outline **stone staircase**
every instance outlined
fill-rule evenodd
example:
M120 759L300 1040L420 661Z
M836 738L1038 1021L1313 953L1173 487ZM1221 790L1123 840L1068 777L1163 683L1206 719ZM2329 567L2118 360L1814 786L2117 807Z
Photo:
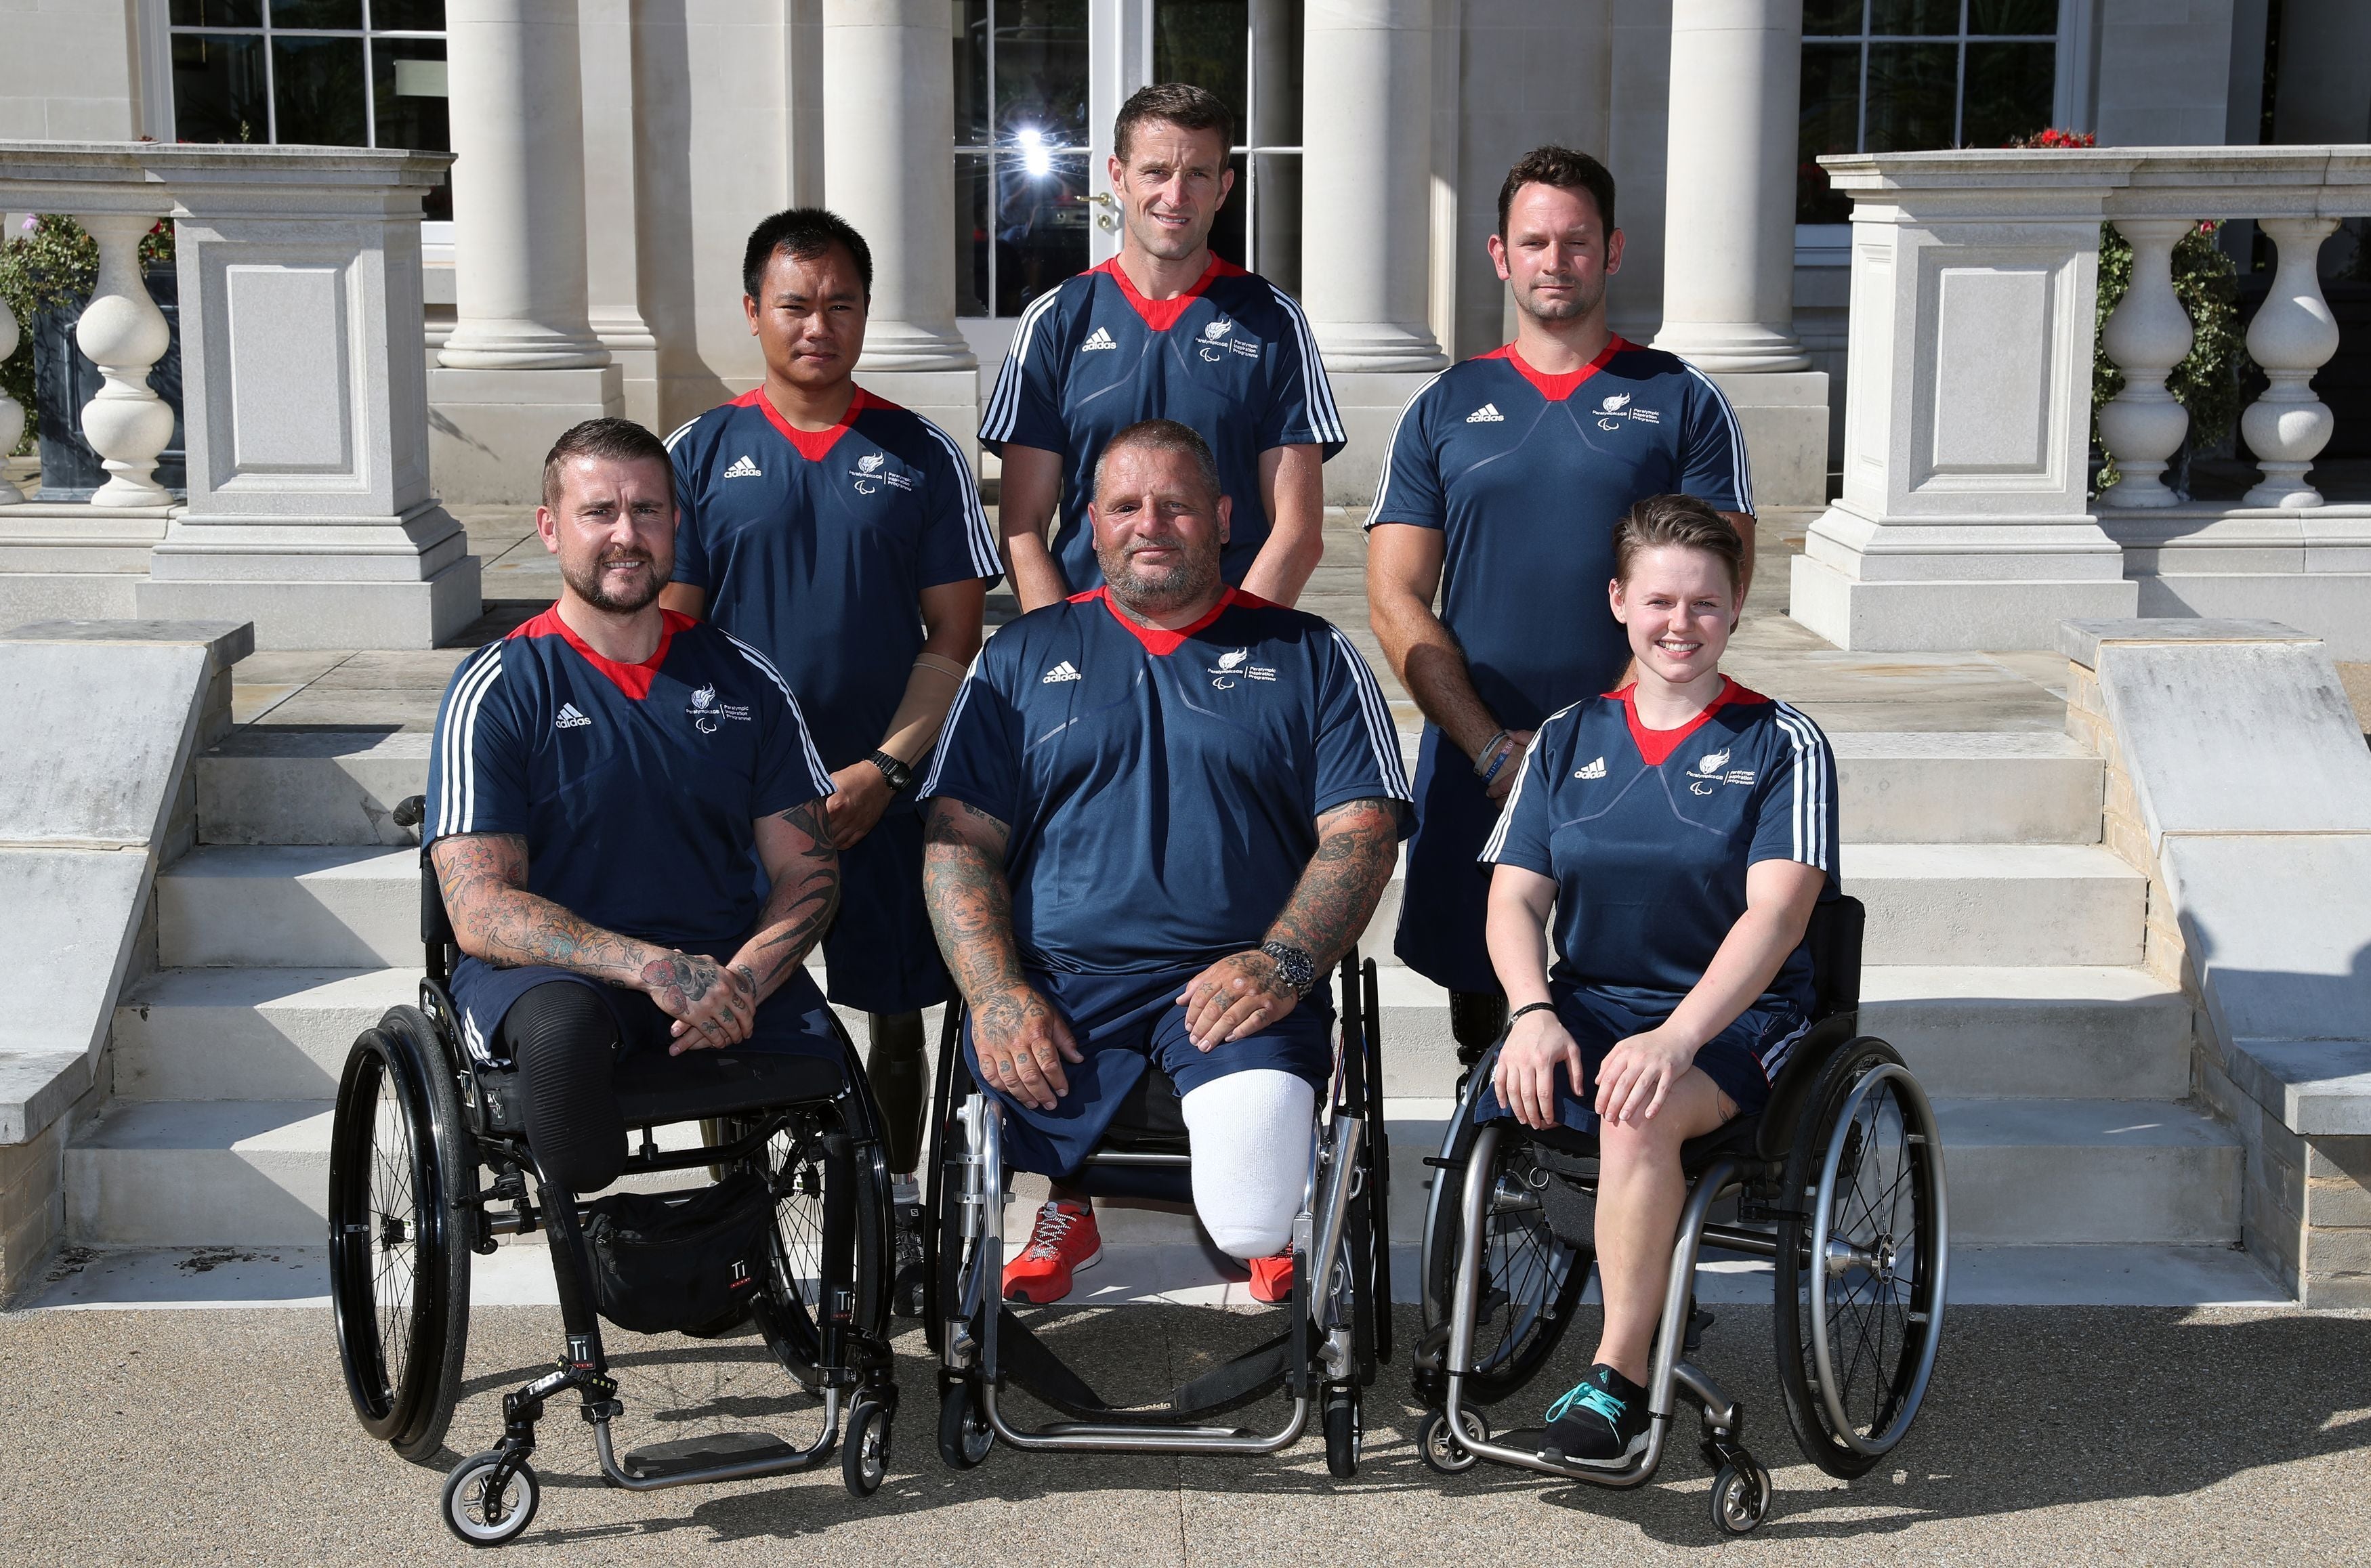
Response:
M1964 1260L2022 1277L2132 1266L2136 1257L2227 1261L2238 1239L2243 1151L2231 1132L2188 1103L2192 1018L2184 998L2141 967L2145 882L2100 845L2101 762L2057 733L1837 733L1846 884L1869 908L1863 1027L1897 1043L1936 1099L1948 1148L1954 1239ZM82 1247L281 1248L318 1245L323 1225L330 1099L348 1043L387 1006L410 998L418 975L416 850L395 843L386 809L425 781L424 735L247 727L199 762L200 846L160 876L156 911L156 969L123 997L113 1032L111 1104L67 1152L69 1236ZM1391 957L1396 882L1363 948L1380 959L1394 1170L1393 1234L1405 1248L1417 1242L1428 1154L1452 1107L1455 1073L1443 994ZM1190 1284L1191 1220L1142 1208L1109 1216L1105 1235L1117 1260L1144 1248L1147 1289ZM1097 1272L1114 1287L1129 1276L1125 1266Z

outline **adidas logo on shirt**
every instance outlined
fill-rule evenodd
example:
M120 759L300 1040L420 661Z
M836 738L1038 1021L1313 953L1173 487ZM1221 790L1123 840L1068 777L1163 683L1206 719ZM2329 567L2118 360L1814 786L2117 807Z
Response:
M1081 346L1080 352L1114 350L1117 347L1116 341L1105 329L1098 326Z
M556 717L554 727L558 730L589 726L591 721L571 703L565 703Z
M750 456L746 454L735 460L720 477L726 479L737 478L762 478L761 471Z
M1607 768L1604 758L1601 756L1577 770L1573 776L1579 780L1601 779L1607 777Z
M1471 413L1466 418L1465 422L1473 423L1490 422L1503 422L1505 418L1496 408L1494 403L1486 403Z
M1081 672L1066 659L1047 671L1042 678L1041 684L1051 684L1080 681L1082 677Z

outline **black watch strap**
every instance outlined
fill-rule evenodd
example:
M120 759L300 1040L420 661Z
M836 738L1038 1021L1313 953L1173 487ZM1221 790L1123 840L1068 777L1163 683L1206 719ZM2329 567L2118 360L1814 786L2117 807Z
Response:
M1530 1013L1542 1010L1555 1011L1555 1004L1551 1001L1537 1001L1517 1009L1509 1016L1509 1022L1510 1026L1514 1021Z
M911 766L881 750L874 750L868 759L883 775L894 792L902 793L914 782L914 774Z

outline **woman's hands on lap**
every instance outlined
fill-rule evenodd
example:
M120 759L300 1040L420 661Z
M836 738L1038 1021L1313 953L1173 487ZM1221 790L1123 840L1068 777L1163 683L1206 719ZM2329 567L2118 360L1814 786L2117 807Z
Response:
M1584 1091L1583 1068L1579 1047L1553 1010L1544 1009L1515 1020L1498 1054L1493 1075L1493 1087L1500 1104L1525 1126L1540 1131L1556 1124L1556 1078L1559 1066L1565 1070L1576 1097Z
M1665 1101L1674 1085L1691 1070L1699 1043L1674 1032L1669 1022L1616 1043L1602 1064L1594 1107L1602 1122L1625 1125L1651 1119Z

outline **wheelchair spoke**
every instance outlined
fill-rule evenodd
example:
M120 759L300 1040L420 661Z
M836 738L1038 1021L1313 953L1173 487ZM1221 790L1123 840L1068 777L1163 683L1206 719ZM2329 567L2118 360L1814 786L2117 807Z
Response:
M372 1286L382 1366L389 1393L402 1386L411 1349L417 1215L412 1124L393 1075L382 1074L373 1114L367 1245L373 1261Z

